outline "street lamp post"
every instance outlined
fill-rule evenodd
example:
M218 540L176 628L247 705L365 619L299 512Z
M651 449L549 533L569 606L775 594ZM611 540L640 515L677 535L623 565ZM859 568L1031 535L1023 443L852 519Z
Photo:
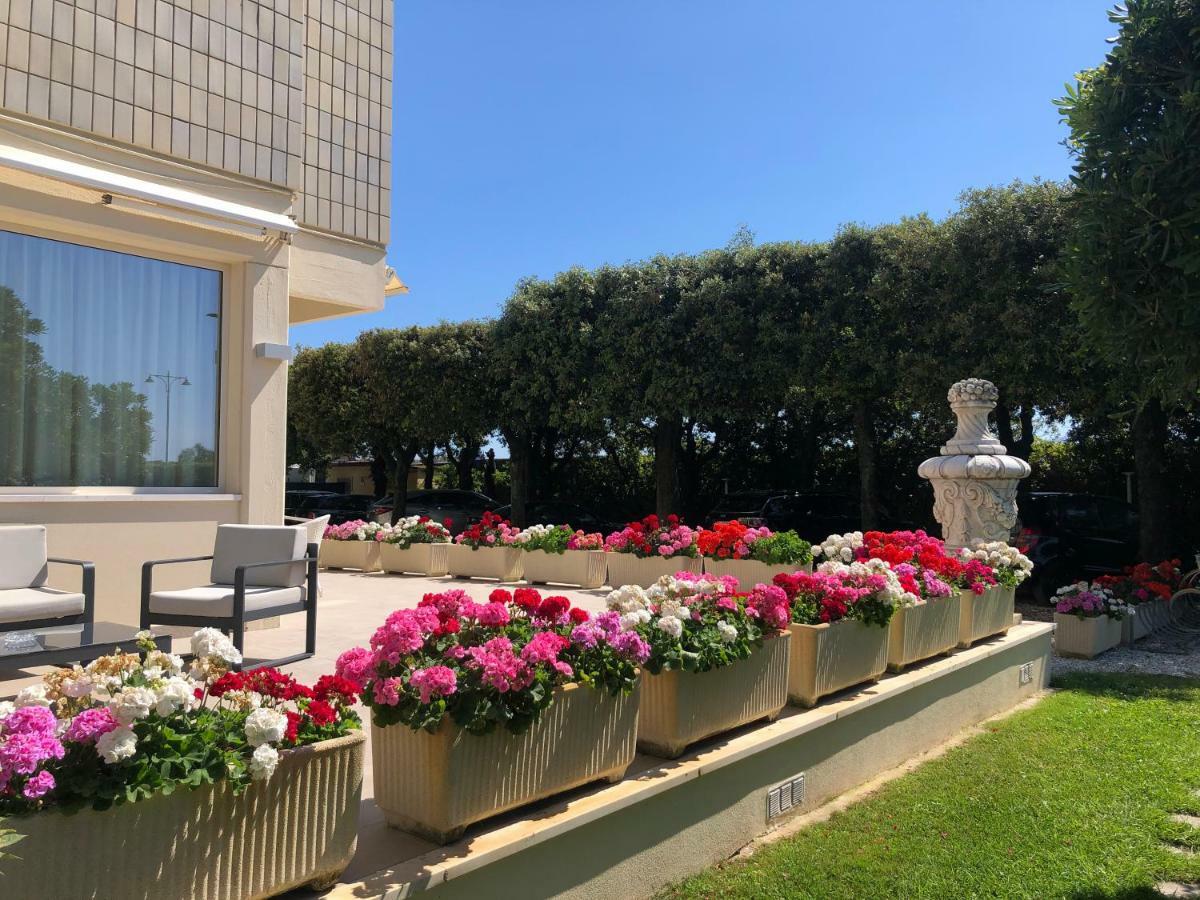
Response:
M187 376L172 375L169 371L165 373L149 373L145 380L145 384L152 384L156 379L164 382L166 393L166 416L164 446L164 464L169 462L170 417L171 415L171 391L173 382L179 382L180 386L190 386L190 382Z

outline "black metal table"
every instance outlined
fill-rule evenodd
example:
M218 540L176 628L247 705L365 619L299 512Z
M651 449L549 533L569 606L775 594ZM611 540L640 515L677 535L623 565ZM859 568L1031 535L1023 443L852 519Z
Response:
M130 625L102 621L88 624L63 625L10 631L0 631L0 670L19 669L68 663L85 663L120 650L130 652L136 650L136 635L140 629ZM151 629L154 642L159 649L169 653L171 647L171 635L162 629ZM33 635L34 643L26 647L17 647L8 639L15 634Z

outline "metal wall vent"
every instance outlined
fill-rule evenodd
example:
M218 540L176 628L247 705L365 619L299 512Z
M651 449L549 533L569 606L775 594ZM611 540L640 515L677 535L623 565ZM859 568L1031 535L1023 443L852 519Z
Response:
M1033 679L1033 662L1028 662L1023 664L1019 668L1019 685L1026 685L1031 683Z
M805 796L805 776L803 772L788 781L769 789L767 799L767 820L769 821L803 804Z

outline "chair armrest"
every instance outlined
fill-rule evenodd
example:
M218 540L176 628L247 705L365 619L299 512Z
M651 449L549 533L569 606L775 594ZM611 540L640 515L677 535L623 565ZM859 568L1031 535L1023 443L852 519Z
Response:
M86 568L94 568L94 563L90 561L86 561L59 557L47 557L47 562L78 566Z
M84 620L89 623L94 621L95 597L95 566L93 562L60 557L47 557L47 562L52 563L79 566L81 570L81 592L85 597L84 614Z
M155 560L146 561L143 565L144 570L148 567L153 567L161 565L205 561L210 561L214 559L213 555Z
M235 567L235 580L239 572L240 574L253 569L275 566L280 566L301 563L306 563L311 559L316 558L309 555L308 548L301 557L292 558L281 560L246 564ZM311 547L315 545L307 545Z

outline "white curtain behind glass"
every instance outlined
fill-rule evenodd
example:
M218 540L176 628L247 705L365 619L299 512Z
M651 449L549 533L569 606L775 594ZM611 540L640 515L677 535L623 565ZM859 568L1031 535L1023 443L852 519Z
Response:
M214 486L216 481L220 272L7 232L0 232L0 486ZM170 383L169 428L167 379Z

